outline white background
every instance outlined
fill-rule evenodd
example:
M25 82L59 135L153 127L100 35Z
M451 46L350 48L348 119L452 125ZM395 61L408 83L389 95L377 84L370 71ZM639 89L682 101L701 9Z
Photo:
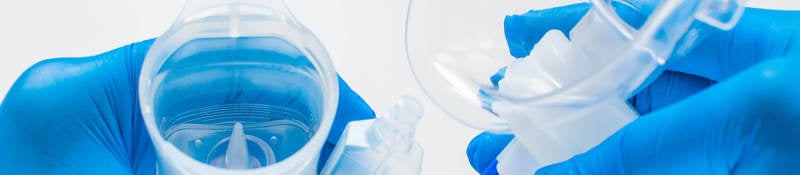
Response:
M411 95L423 101L426 112L419 125L417 133L418 140L425 150L423 174L476 174L470 167L465 155L466 145L479 131L467 127L448 117L426 98L414 80L404 56L403 33L407 0L287 0L294 14L319 37L329 52L338 71L353 88L380 114L401 95ZM181 8L183 0L28 0L18 1L4 0L0 5L0 100L17 77L28 67L38 61L48 58L86 56L97 54L129 43L156 37L166 30ZM800 1L776 0L750 0L750 6L787 9L800 9Z

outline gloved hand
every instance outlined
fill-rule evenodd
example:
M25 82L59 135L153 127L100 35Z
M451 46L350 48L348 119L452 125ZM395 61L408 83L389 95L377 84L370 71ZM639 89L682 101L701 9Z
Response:
M138 86L139 74L145 54L153 41L149 40L132 44L101 54L84 58L62 58L45 60L32 66L20 76L8 93L0 108L0 138L4 143L0 145L0 172L15 174L155 174L156 157L154 149L142 119L138 99ZM347 123L352 120L374 118L374 112L340 77L339 82L339 105L335 120L321 157L326 158Z
M668 62L664 73L629 101L642 116L626 126L597 146L566 161L541 168L536 174L720 174L794 174L800 159L800 70L800 12L748 8L734 30L714 32L683 58ZM505 22L507 39L512 55L517 57L526 56L545 32L551 29L570 30L590 7L588 4L578 4L507 17ZM471 164L481 174L496 174L496 156L514 136L483 133L473 139L466 150ZM632 26L638 27L652 10L657 1L635 1L632 8L614 4L619 14Z

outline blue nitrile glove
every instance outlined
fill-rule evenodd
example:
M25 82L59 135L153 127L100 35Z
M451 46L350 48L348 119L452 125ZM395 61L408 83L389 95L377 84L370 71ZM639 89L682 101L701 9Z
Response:
M149 40L128 45L99 55L82 58L62 58L45 60L32 66L20 76L8 93L0 108L0 149L0 174L155 174L155 151L144 125L138 102L138 86L139 74L145 54L153 41ZM339 78L339 106L334 123L325 147L329 150L337 142L338 138L348 121L375 117L374 113L368 105ZM322 157L326 158L327 152L323 152Z
M800 12L748 8L736 27L730 31L720 31L712 34L685 57L668 63L665 72L648 86L629 100L642 117L626 126L599 145L566 161L539 169L537 174L698 174L794 174L800 160L800 59ZM548 29L570 30L589 8L588 4L580 4L539 11L532 11L525 14L506 18L506 35L512 55L519 57L528 55L530 50ZM473 167L483 174L495 174L496 156L514 136L483 133L473 139L466 152ZM645 17L639 13L649 14L653 2L639 2L633 4L636 8L618 9L618 13L634 26L641 25Z

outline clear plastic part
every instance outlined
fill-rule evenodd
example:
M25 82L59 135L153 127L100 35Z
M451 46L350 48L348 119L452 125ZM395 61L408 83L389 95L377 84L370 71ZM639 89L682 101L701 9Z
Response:
M626 95L632 91L659 66L663 64L676 47L690 46L698 41L691 37L700 38L708 29L691 24L697 20L721 29L730 29L741 15L743 4L742 0L711 0L699 1L665 0L660 4L650 4L662 8L654 9L644 26L637 30L630 26L618 17L610 3L632 4L625 1L591 0L592 9L577 30L563 32L581 41L572 41L576 48L586 49L583 54L600 61L584 64L592 67L584 69L580 64L556 63L577 68L551 71L580 71L567 80L562 80L551 92L525 95L500 93L497 86L492 83L491 76L518 59L510 55L504 32L504 20L506 16L523 14L533 9L549 8L561 4L544 1L513 0L499 2L483 0L447 0L439 1L411 0L409 7L406 28L406 47L412 70L428 96L439 106L452 116L467 125L484 130L502 133L510 133L507 122L498 118L496 114L486 109L486 105L499 101L546 105L563 103L562 96L581 99L581 103L589 103L610 95L611 91ZM633 69L618 72L624 64L636 64ZM593 42L603 39L619 42L611 44ZM600 84L610 84L603 88L584 88ZM615 83L606 83L606 78L614 79ZM551 74L561 74L558 72L545 72Z
M633 2L605 0L592 0L588 2L590 9L570 31L551 30L541 34L542 38L536 43L528 56L518 59L511 55L505 34L505 20L510 16L525 14L533 9L542 9L535 1L516 0L504 1L469 0L437 1L411 0L406 25L406 47L411 68L424 91L435 103L457 120L474 128L497 133L513 133L516 137L498 158L500 174L531 174L541 166L565 160L594 146L637 117L637 113L630 108L625 100L641 86L660 74L661 68L670 58L681 57L714 28L731 29L741 16L744 0L709 0L691 1L687 0L641 1ZM639 11L634 3L655 8L641 11L647 17L641 27L633 27L617 15L620 5ZM504 78L497 80L497 72L504 72Z
M139 96L145 124L157 151L159 174L316 174L320 151L332 124L338 101L338 83L335 71L323 47L313 34L296 20L281 0L239 0L225 1L203 0L188 0L178 18L168 31L158 38L148 52L140 75Z
M414 135L418 121L423 114L422 106L416 99L407 96L401 98L381 117L374 119L355 121L349 122L342 136L321 173L327 175L399 175L420 174L423 150L414 138Z

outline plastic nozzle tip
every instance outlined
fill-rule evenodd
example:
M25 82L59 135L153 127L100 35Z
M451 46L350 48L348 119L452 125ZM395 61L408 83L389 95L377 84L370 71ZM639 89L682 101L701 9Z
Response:
M404 124L415 124L421 117L423 113L423 108L418 100L412 97L408 96L403 96L386 112L384 117L390 120L394 120Z
M371 146L383 144L388 145L393 145L393 147L400 147L410 149L411 144L415 142L413 138L417 124L423 113L423 109L419 102L414 98L406 96L403 96L391 107L384 113L382 117L377 118L368 131L369 134L368 139Z
M244 169L248 168L249 162L249 154L247 148L247 143L246 136L244 133L242 124L239 122L235 122L232 133L229 139L228 147L227 147L225 159L225 167L233 169Z

